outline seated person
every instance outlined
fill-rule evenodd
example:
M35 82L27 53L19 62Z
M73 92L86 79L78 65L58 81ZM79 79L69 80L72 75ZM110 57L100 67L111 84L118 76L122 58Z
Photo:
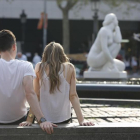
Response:
M91 126L95 125L91 122L89 122L85 121L81 111L79 100L76 90L76 80L75 69L73 65L69 62L69 60L64 52L63 48L60 44L53 42L52 42L46 46L43 53L43 57L41 62L36 65L35 71L37 76L34 80L34 88L39 100L40 100L40 106L43 113L47 121L58 124L63 123L67 123L70 121L71 117L71 106L70 102L71 102L75 111L80 125L85 126ZM21 123L20 125L23 126L27 125L31 125L33 120L29 117L28 117L26 122ZM32 109L31 107L30 112L30 114L33 114ZM51 129L51 126L47 126L50 127Z
M41 128L46 131L48 131L47 128L48 125L55 126L57 126L56 125L46 121L46 120L43 115L39 105L37 97L33 89L33 77L36 77L32 64L26 61L22 61L18 60L15 59L17 51L16 43L16 39L14 35L11 31L7 30L3 30L1 31L0 32L0 53L1 57L0 62L0 123L1 125L8 124L18 124L25 120L26 120L27 113L27 109L25 105L26 101L27 100L33 111L36 116L37 119L40 123Z

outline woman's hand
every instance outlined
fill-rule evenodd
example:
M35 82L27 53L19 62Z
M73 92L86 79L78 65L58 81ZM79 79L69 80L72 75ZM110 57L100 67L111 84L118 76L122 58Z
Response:
M47 132L48 134L52 134L53 132L53 127L57 127L57 125L46 121L47 122L40 123L40 126L42 130Z
M19 126L31 126L33 124L31 122L27 121L20 123Z
M81 126L93 126L96 125L92 122L88 121L84 121L78 124Z

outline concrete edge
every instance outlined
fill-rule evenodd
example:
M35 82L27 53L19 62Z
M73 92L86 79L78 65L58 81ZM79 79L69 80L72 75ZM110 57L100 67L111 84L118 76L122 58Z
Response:
M140 133L140 123L120 123L109 123L107 124L94 124L96 125L91 127L87 126L78 126L78 124L63 125L59 125L58 128L54 128L54 135L57 134L65 135L66 134L70 134L68 135L79 133ZM14 125L8 126L10 125L2 126L1 124L0 129L0 136L3 135L14 135L12 134L18 135L37 134L46 134L46 132L43 132L38 125L34 125L29 127L21 127Z

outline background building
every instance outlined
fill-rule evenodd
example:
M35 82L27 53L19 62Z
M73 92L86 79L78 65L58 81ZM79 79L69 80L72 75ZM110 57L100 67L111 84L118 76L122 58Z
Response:
M44 0L0 0L0 30L4 29L8 29L13 31L17 38L18 46L22 43L23 37L23 29L25 33L24 41L24 45L23 52L29 52L33 53L38 52L41 56L42 50L42 45L43 31L42 29L38 30L37 27L43 11L44 5ZM117 15L123 38L124 39L128 39L129 43L122 44L122 50L125 50L125 54L126 53L136 54L140 50L137 43L133 38L133 33L140 33L140 14L139 16L140 8L140 1L135 1L124 0L123 2L119 1L114 5L106 1L108 0L100 0L98 9L99 23L99 28L102 26L102 22L106 14L110 13L114 13ZM94 12L91 7L93 6L91 2L83 3L80 0L70 11L69 15L70 25L70 53L80 53L88 51L92 43L93 28L93 24L94 20L93 19ZM52 41L60 42L62 45L62 13L57 4L55 0L47 0L47 6L46 4L48 17L47 40L48 43ZM27 15L27 19L24 28L21 23L20 16L23 9L26 15ZM65 2L63 4L65 7Z

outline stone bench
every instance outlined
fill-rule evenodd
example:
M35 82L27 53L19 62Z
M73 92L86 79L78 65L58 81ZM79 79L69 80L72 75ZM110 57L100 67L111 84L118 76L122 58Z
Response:
M60 125L56 128L54 128L54 133L51 135L47 134L47 133L42 131L38 125L36 125L36 124L31 127L21 127L14 125L1 125L0 128L0 140L140 140L140 124L136 123L137 124L131 123L126 124L120 123L117 124L113 123L109 123L105 124L96 124L95 126L91 127L87 127L83 126L83 127L76 125L78 124Z

